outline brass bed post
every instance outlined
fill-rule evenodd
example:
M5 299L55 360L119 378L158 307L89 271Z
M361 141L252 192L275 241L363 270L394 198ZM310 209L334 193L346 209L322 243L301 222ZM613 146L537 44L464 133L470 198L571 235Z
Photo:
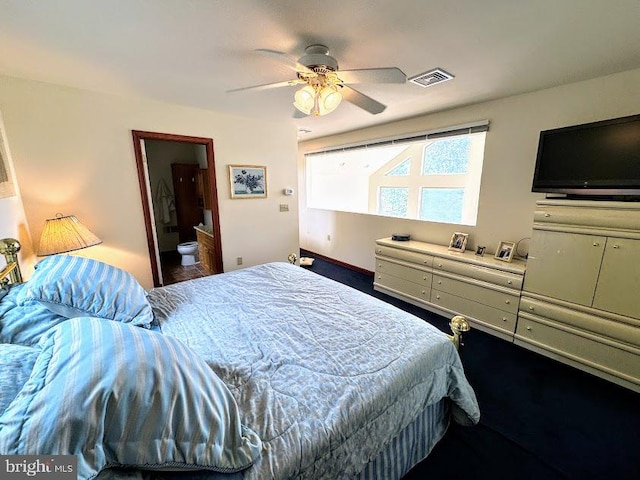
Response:
M18 261L17 254L20 250L21 246L18 240L11 238L0 239L0 254L4 255L6 260L6 266L0 273L0 282L5 283L9 281L12 283L21 283L23 281Z
M462 333L470 330L470 326L467 320L463 316L457 315L452 318L449 325L452 331L453 335L447 335L453 342L455 346L458 351L462 343Z

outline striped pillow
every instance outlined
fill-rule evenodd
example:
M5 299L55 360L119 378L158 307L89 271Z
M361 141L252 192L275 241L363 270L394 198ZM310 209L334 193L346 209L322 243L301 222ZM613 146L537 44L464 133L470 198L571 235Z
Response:
M0 453L7 455L50 454L72 454L78 457L78 479L92 479L106 467L133 467L149 470L208 470L224 473L233 473L249 468L261 453L262 442L257 434L242 424L239 408L231 392L201 357L175 338L124 324L89 318L74 318L52 328L41 342L42 353L36 358L30 375L24 386L0 417Z
M60 323L68 320L68 318L54 313L43 305L38 303L21 306L17 305L17 298L21 290L26 288L26 283L12 285L8 293L0 302L0 343L7 344L15 344L27 346L35 346L43 335L51 328Z
M102 318L149 328L153 320L153 313L146 292L131 274L121 269L93 259L68 255L55 255L46 258L38 263L34 274L17 296L17 303L22 306L37 303L44 305L53 312L68 318L87 316Z

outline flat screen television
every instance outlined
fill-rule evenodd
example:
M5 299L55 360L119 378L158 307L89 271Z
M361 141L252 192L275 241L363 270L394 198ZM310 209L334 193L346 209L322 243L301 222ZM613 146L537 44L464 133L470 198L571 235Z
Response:
M631 116L543 131L540 134L532 191L566 195L570 196L633 197L640 195L640 114Z

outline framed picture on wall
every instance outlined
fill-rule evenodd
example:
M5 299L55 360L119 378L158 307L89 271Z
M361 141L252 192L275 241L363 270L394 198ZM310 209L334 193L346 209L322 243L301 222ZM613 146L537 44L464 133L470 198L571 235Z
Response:
M515 248L515 243L507 241L501 241L499 244L495 254L495 258L499 260L507 262L511 262L514 254Z
M16 194L12 179L9 161L9 154L10 156L4 125L0 114L0 198L12 196Z
M464 252L465 250L468 237L468 234L459 232L454 232L454 234L452 235L448 249L452 251Z
M265 166L243 165L229 165L230 190L232 199L249 198L267 198L267 174Z

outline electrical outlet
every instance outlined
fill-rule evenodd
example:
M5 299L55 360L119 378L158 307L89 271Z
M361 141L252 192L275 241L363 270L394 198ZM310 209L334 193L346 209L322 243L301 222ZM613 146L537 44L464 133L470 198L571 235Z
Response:
M289 210L289 205L287 204L280 204L280 212L288 212Z
M331 241L331 236L329 233L327 236L327 241Z
M237 265L242 265L243 263L243 257L237 257Z

